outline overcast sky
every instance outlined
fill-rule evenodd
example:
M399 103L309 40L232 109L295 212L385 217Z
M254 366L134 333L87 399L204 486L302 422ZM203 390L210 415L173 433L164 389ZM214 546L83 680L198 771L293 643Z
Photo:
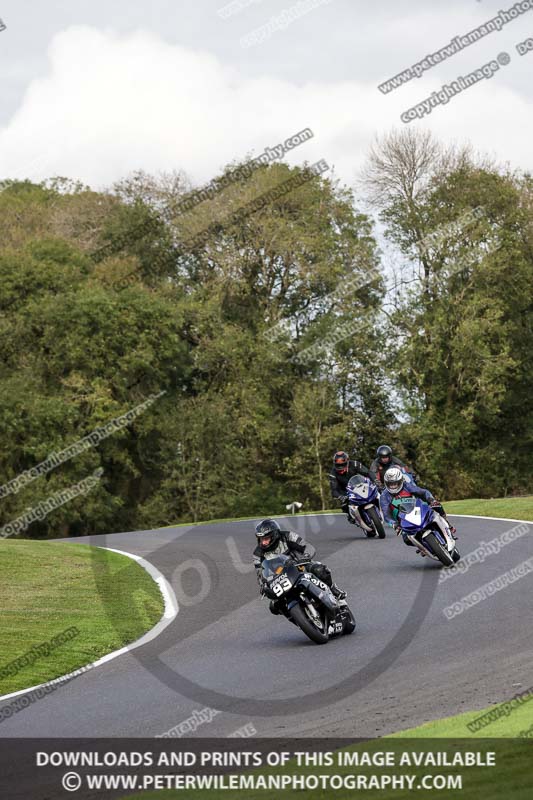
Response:
M78 178L98 189L138 168L152 171L182 169L195 184L210 179L230 160L258 154L308 126L316 135L286 158L292 163L325 159L345 182L352 184L373 136L404 125L399 116L449 82L482 66L504 52L512 57L490 80L484 80L410 125L431 129L445 141L471 141L476 148L518 167L533 169L533 51L519 57L515 46L533 35L533 9L505 26L387 95L379 91L377 85L513 5L513 0L387 0L371 3L360 0L233 0L248 6L225 18L218 13L227 0L46 0L0 0L0 17L8 28L0 32L0 177L29 177L36 180L56 174ZM243 38L275 17L280 21L295 7L303 14L256 45L243 46Z

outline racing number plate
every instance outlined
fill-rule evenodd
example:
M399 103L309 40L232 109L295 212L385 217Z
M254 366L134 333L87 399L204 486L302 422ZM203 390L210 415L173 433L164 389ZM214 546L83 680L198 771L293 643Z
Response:
M274 593L279 597L292 588L292 584L288 577L284 575L276 579L272 584L271 588Z

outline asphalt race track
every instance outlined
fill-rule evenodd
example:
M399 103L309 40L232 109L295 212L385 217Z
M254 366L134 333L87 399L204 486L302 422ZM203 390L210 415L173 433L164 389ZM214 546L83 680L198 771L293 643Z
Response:
M417 555L388 529L386 540L368 540L341 515L294 517L287 522L317 548L317 558L329 564L337 582L346 589L359 626L353 635L332 640L325 646L314 645L292 624L269 613L266 600L260 599L250 559L254 543L253 522L209 524L68 540L115 548L142 556L158 568L173 585L180 612L161 635L148 644L85 673L0 723L1 737L161 736L207 706L220 710L209 722L197 722L196 736L225 737L251 722L259 736L298 736L373 737L416 725L422 722L503 701L533 685L531 620L533 612L532 572L448 620L442 610L533 556L533 525L527 525L527 533L505 545L500 552L439 583L440 565ZM455 518L462 557L521 523L473 518Z

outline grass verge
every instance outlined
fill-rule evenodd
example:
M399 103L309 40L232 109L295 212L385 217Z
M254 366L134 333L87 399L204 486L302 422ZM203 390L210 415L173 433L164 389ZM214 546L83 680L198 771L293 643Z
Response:
M493 499L471 499L455 501L445 501L444 505L447 512L454 514L467 514L483 516L516 518L527 521L533 521L533 496L524 497ZM193 527L197 526L260 519L262 515L258 514L254 516L250 516L234 518L224 518L195 522L183 522L166 526L162 529L181 527ZM341 510L337 507L331 509L316 511L310 510L294 516L341 514ZM291 514L284 514L270 515L274 519L291 519Z
M491 499L473 499L454 501L448 501L444 503L447 513L454 514L465 514L494 517L504 517L529 521L533 521L533 496L524 497Z
M157 585L143 568L125 556L86 545L19 540L11 541L4 540L0 545L0 556L2 560L2 580L0 584L0 637L2 652L0 658L0 694L6 694L61 676L135 640L157 623L164 610L163 599ZM72 638L50 644L52 639L73 628ZM25 655L25 665L11 663Z
M128 800L174 800L182 799L209 800L223 796L228 800L258 800L275 797L283 798L296 797L302 800L349 800L361 794L380 800L406 800L414 795L422 800L457 798L464 800L500 800L505 797L514 800L531 800L531 760L533 745L526 740L492 739L478 740L473 748L470 740L422 740L414 744L412 740L398 739L376 739L333 752L333 766L299 767L293 760L283 769L260 768L246 774L265 777L286 775L313 776L339 776L352 782L332 791L329 787L284 789L280 791L275 788L270 790L255 787L244 790L196 790L186 789L140 793L128 796ZM175 749L198 752L199 747L183 742L181 746L174 744ZM479 754L484 764L468 764L468 753ZM359 764L356 760L346 763L346 754L359 754ZM390 755L393 766L387 766L383 759L386 753ZM210 752L217 747L212 741L204 750ZM269 749L275 752L278 748L274 739ZM148 774L158 773L157 767L144 771ZM490 766L490 756L495 753L495 764ZM325 750L323 740L316 750ZM247 749L258 750L249 741ZM233 768L232 775L242 771ZM305 750L299 741L299 751Z
M523 703L511 708L508 703L497 704L485 709L461 714L426 723L418 727L398 732L386 738L419 738L426 739L431 738L448 739L469 737L476 738L513 738L524 737L529 733L529 738L533 738L533 693L533 689L527 688L523 691L532 691ZM491 714L492 719L477 730L472 723L486 714ZM475 730L468 727L469 722Z

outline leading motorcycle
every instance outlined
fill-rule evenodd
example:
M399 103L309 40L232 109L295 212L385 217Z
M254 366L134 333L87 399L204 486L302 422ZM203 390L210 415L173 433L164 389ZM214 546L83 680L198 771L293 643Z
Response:
M278 555L272 558L265 559L262 566L263 592L269 599L278 600L280 609L289 620L298 627L314 642L318 644L327 643L330 637L345 634L351 634L355 629L356 625L354 616L345 601L338 601L325 583L306 570L309 561L297 561L286 555Z

